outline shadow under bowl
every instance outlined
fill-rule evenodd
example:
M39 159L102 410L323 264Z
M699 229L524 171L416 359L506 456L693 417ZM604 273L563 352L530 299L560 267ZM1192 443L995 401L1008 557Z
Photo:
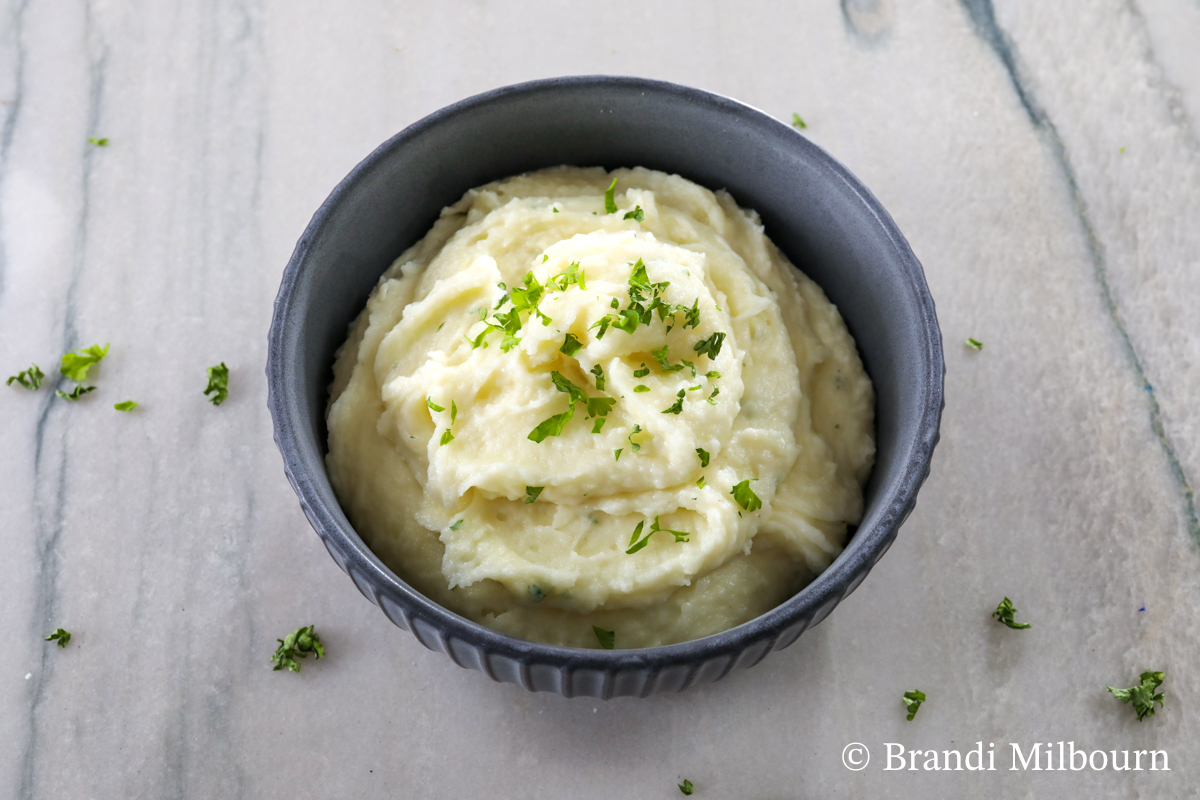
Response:
M589 76L542 80L496 89L444 108L403 130L368 156L338 185L313 216L284 272L269 336L268 402L285 471L311 524L335 561L392 622L461 666L534 690L603 698L677 691L755 664L824 619L860 583L893 541L929 471L943 404L944 365L940 333L922 267L887 212L849 171L795 130L754 108L712 93L659 81L625 77ZM500 178L561 164L612 168L640 166L680 175L710 189L727 189L739 205L759 212L768 236L839 307L876 391L877 461L865 491L865 515L840 556L809 585L770 612L719 634L675 645L612 651L567 648L518 639L476 624L430 601L398 577L367 547L346 519L327 477L325 411L334 353L386 267L429 230L441 210L469 189Z

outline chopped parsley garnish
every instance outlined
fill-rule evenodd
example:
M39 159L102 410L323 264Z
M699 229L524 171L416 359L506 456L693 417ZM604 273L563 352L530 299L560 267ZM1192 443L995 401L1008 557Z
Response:
M1013 606L1011 600L1007 597L1004 598L993 613L992 616L998 619L998 621L1012 629L1027 629L1032 627L1027 623L1018 623L1014 621L1014 616L1017 610Z
M719 387L714 387L712 394L707 398L706 397L706 402L712 405L716 405L716 398L720 392Z
M567 333L563 342L559 349L563 353L569 357L574 357L582 347L582 344L573 333Z
M569 405L566 411L546 419L531 431L527 438L539 443L549 436L561 435L563 428L573 417L576 402L581 402L585 404L589 418L598 416L603 417L607 415L616 401L614 398L602 397L588 397L584 391L556 371L551 371L551 378L558 391L568 394Z
M708 355L710 359L715 359L719 355L726 333L722 332L715 332L709 337L699 341L694 345L694 350L701 355Z
M660 413L678 415L681 413L686 393L686 390L682 389L678 391L676 403L664 410Z
M88 137L87 141L92 144L98 146L103 147L108 146L110 140L106 137L97 138L95 137Z
M977 351L981 351L984 346L982 342L973 338L968 338L965 343L969 347Z
M119 411L126 412L131 411L138 407L138 403L131 400L127 400L115 404L114 409Z
M682 783L677 786L683 794L688 796L692 795L694 791L694 787L691 781L685 778Z
M695 391L699 390L703 387L699 385L693 385L695 386L691 386L687 387L687 391Z
M535 602L540 602L545 598L546 594L542 588L535 584L530 584L528 587L528 592L529 594Z
M709 379L719 379L721 376L720 372L715 371L709 371L705 373L705 377Z
M926 699L926 695L920 690L906 691L903 695L903 701L908 712L906 719L912 721L921 705Z
M762 506L761 500L757 496L750 487L751 481L757 481L758 478L744 480L732 487L731 494L737 503L745 510L751 512L759 510Z
M603 629L593 624L592 628L602 648L608 650L613 650L615 647L615 632Z
M644 220L644 213L639 204L633 211L628 212L624 215L623 219L627 220L632 219L640 223Z
M607 417L597 417L593 426L592 433L596 434L600 433L603 427L607 420Z
M590 371L591 374L595 376L596 390L603 391L605 387L605 375L602 367L600 364L596 364Z
M641 378L647 376L650 372L650 370L643 361L641 368L637 370L633 371L633 376L637 378Z
M578 261L570 263L566 269L560 274L549 279L547 285L552 286L560 291L564 291L572 285L576 285L582 290L586 290L585 276L584 271L581 269Z
M447 428L441 437L440 442L440 446L444 446L448 444L453 441L455 437L449 428Z
M673 535L676 542L689 542L689 532L664 529L659 526L659 518L657 515L643 538L642 533L645 521L639 522L633 532L629 547L625 552L629 554L634 554L647 545L652 535L659 532L669 533Z
M427 406L431 409L436 412L443 412L445 409L441 406L434 403L430 397L427 397Z
M1153 716L1155 712L1155 704L1165 707L1163 693L1155 693L1166 677L1163 671L1145 671L1140 676L1140 685L1126 689L1116 689L1108 685L1107 690L1123 703L1132 703L1139 721L1148 716Z
M537 500L544 488L544 486L539 486L535 487L531 486L526 486L525 489L526 493L525 504L532 504Z
M800 116L799 114L794 112L792 120L792 125L798 129L805 129L808 127L804 120Z
M61 628L57 628L54 632L44 639L44 641L56 641L60 648L66 647L71 638L71 633Z
M620 456L623 451L623 447L619 449L614 449L614 460L618 462Z
M506 303L511 302L512 308L507 312L496 314L493 322L486 321L486 310L480 315L484 327L475 338L465 337L471 343L472 349L487 345L485 339L492 331L503 331L506 335L501 345L502 351L507 352L521 341L517 336L524 323L521 317L521 312L537 315L545 326L550 325L551 319L541 312L538 306L545 292L545 288L530 271L526 273L520 286L515 286L496 304L495 309L499 309ZM504 291L507 287L503 282L497 285Z
M89 386L77 385L69 394L60 390L56 390L56 395L64 400L71 401L77 401L84 395L94 391L97 387L93 386Z
M93 345L85 349L64 354L61 359L60 372L70 380L80 383L86 380L90 367L104 358L109 349L109 345L105 344L102 349L99 345Z
M698 479L696 484L698 488L704 488L706 484L706 479L703 475Z
M460 518L450 525L449 528L451 530L458 530L463 525L464 519Z
M222 362L218 365L207 368L208 383L203 393L206 396L213 395L209 398L213 405L218 406L226 400L228 395L228 387L229 371L227 366Z
M639 424L635 424L627 438L631 446L632 452L638 452L641 448L641 444L634 442L633 437L642 432Z
M664 345L662 348L652 351L652 355L660 365L661 369L665 372L678 371L684 369L684 364L674 365L669 364L668 351L668 346Z
M11 385L16 382L27 390L35 390L39 389L45 376L37 364L32 364L29 369L23 370L16 375L8 377L5 385Z
M315 660L325 656L325 650L313 625L298 629L283 639L277 639L280 645L272 657L271 662L275 664L274 671L286 669L299 673L301 665L295 660L306 658L308 653L313 653Z
M452 400L451 413L451 424L455 423L457 413L457 409L456 404Z
M701 463L702 468L707 468L710 461L710 455L704 448L697 448L696 452Z
M618 180L614 177L610 185L605 192L605 206L607 214L612 214L618 211L615 201L615 187Z
M646 393L650 391L649 387L643 384L639 384L634 387L633 391L636 393Z

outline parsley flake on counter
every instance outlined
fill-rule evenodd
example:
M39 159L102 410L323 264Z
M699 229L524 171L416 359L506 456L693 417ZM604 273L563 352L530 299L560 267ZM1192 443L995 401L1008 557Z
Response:
M906 718L909 722L913 720L922 703L926 700L926 695L920 690L906 691L903 695L903 701L908 712Z
M62 648L66 647L71 638L71 633L61 628L57 628L54 632L44 639L44 641L56 641L58 646Z
M794 112L792 120L792 125L798 129L805 129L808 127L804 120L800 116L799 114Z
M623 219L627 220L632 219L640 223L644 220L644 213L639 204L633 211L628 212L624 215Z
M605 206L607 214L612 214L618 211L615 201L615 188L618 180L614 177L610 185L605 192Z
M643 384L639 384L634 387L633 391L636 393L646 393L650 391L649 387Z
M590 371L591 374L595 376L596 389L603 392L605 385L605 375L602 367L600 364L596 364Z
M532 504L537 500L544 488L544 486L539 486L535 487L531 486L526 486L525 489L526 493L525 504Z
M701 355L708 355L710 359L715 359L719 355L726 333L722 332L715 332L709 337L699 341L694 345L694 350Z
M85 349L64 354L61 359L60 372L70 380L80 383L86 380L90 367L104 358L110 348L107 342L102 348L98 345L93 345Z
M205 396L212 395L209 399L214 406L218 406L228 398L228 389L229 369L222 361L221 364L207 368L208 383L203 393Z
M559 349L563 353L569 357L574 357L583 346L574 334L567 333L563 342Z
M702 468L707 468L710 461L710 455L704 448L697 448L696 452L701 463Z
M686 394L686 390L682 389L678 392L676 402L670 407L661 411L661 413L668 414L679 415L682 411L684 401Z
M650 372L650 370L643 361L641 368L633 372L633 376L637 378L641 378L647 376Z
M597 639L603 649L612 650L615 648L615 632L603 629L593 624L592 628Z
M746 479L732 487L731 494L737 503L745 510L751 512L761 509L762 505L761 501L750 487L750 482L759 480L755 478L753 479Z
M56 390L56 395L64 400L71 401L77 401L84 395L92 392L97 388L94 386L88 386L78 385L69 393L60 390Z
M682 783L677 786L683 794L688 796L692 795L694 791L694 787L691 781L685 778Z
M113 409L124 412L128 412L133 410L138 407L138 403L131 400L127 400L115 404Z
M295 659L306 658L308 653L313 653L315 660L325 656L325 650L313 625L298 629L290 634L284 639L277 639L280 645L272 656L271 663L275 664L274 671L285 669L299 673L301 665Z
M30 368L8 378L5 385L11 385L15 382L26 389L31 390L35 390L39 389L45 376L37 364L32 364Z
M1165 707L1163 693L1155 693L1165 678L1165 673L1161 671L1145 671L1140 676L1140 685L1126 689L1116 689L1110 686L1105 688L1123 703L1132 703L1133 707L1137 714L1138 721L1155 714L1155 704Z
M445 409L441 406L434 403L430 397L427 397L427 406L431 409L436 412L443 412Z
M1031 624L1027 623L1018 623L1014 621L1014 616L1017 610L1013 606L1011 601L1007 596L1001 602L991 616L996 618L1001 623L1012 629L1027 629L1031 628Z
M650 528L642 538L642 533L645 521L639 522L633 532L629 547L625 552L631 555L637 552L646 546L653 534L658 532L671 533L674 537L676 542L688 542L691 533L660 528L659 523L659 517L655 516Z
M981 351L984 346L982 342L973 338L968 338L965 343L969 347L977 351Z
M108 146L110 140L106 137L97 138L95 137L88 137L87 141L92 144L97 146L102 147Z
M441 437L439 446L444 446L448 444L453 441L455 437L449 428L447 428Z

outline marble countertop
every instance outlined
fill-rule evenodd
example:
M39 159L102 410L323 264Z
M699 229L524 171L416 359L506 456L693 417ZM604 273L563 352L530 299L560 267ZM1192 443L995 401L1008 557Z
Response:
M723 4L689 1L594 4L449 0L443 2L208 0L174 3L4 0L0 11L0 378L38 362L50 374L65 350L111 341L92 395L72 405L43 389L0 388L0 798L673 798L688 777L701 798L1200 796L1200 533L1194 491L1200 471L1200 3L1195 0L825 0ZM811 138L856 172L891 212L925 266L947 345L946 410L932 474L895 545L862 586L824 623L757 667L678 695L604 702L532 694L456 667L389 623L333 564L300 512L271 438L263 367L272 300L296 238L336 181L386 137L442 106L488 88L540 77L594 73L645 75L693 85L739 98L787 121L799 111ZM1090 750L1167 750L1170 771L1011 770L1011 746L1062 741ZM921 750L970 749L995 743L995 772L886 770L886 742ZM329 656L293 675L268 668L276 637L315 622ZM1104 690L1164 669L1166 706L1143 723ZM230 399L217 409L202 397L206 367L223 360L231 368ZM1013 632L988 617L1007 594L1033 629ZM862 772L842 766L847 743L864 742L873 759ZM905 720L900 694L918 687L929 697L912 723ZM41 640L59 625L75 634L64 650ZM127 398L143 405L126 415L111 406Z

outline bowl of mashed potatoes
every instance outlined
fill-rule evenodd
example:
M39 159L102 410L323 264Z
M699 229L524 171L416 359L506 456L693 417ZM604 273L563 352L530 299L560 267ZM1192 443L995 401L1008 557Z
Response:
M457 663L533 690L607 697L679 690L756 663L819 622L862 581L896 536L928 471L941 413L944 365L934 307L919 263L884 209L847 170L788 126L736 101L687 87L635 78L580 77L539 81L487 92L439 111L390 139L352 171L316 213L285 271L270 334L269 403L287 476L332 557L390 620Z

